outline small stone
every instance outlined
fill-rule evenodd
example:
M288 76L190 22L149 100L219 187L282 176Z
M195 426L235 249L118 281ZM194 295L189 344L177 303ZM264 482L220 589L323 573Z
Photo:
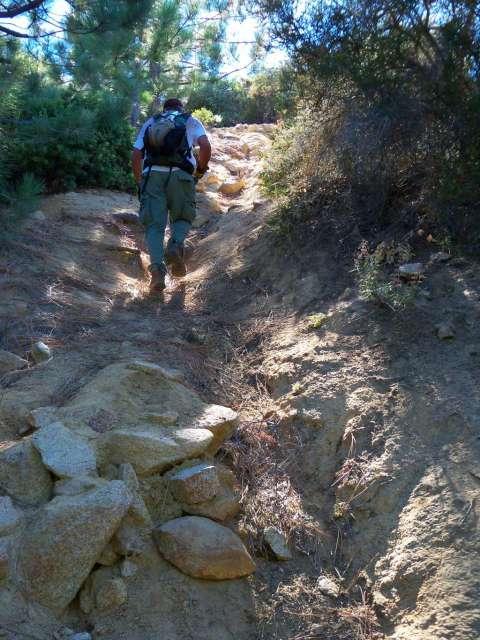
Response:
M33 360L38 364L42 362L48 361L52 357L50 348L43 342L40 341L35 343L32 347L31 352Z
M115 551L110 541L104 549L101 554L96 563L106 566L112 566L118 561L119 557Z
M399 273L400 277L407 280L412 279L418 279L422 277L424 273L425 269L423 263L408 263L399 266Z
M450 260L451 259L451 255L445 252L438 252L434 254L433 254L430 259L431 262L446 262Z
M0 536L5 536L11 534L16 529L20 522L21 518L21 514L15 507L10 497L6 496L2 496L0 499Z
M60 421L44 427L35 433L32 438L33 444L40 454L44 465L57 476L63 478L70 478L75 476L96 475L97 469L95 451L88 442L79 437L68 429Z
M92 640L92 637L90 633L86 632L79 632L81 633L76 633L68 638L68 640Z
M446 339L453 339L456 334L455 329L452 322L448 321L444 321L446 322L441 323L436 326L438 338L443 340Z
M207 463L200 463L195 466L174 470L167 475L173 495L179 501L189 504L193 504L205 502L214 498L220 490L220 486L215 466Z
M8 372L23 369L28 365L28 361L20 357L13 353L4 350L0 350L0 376L1 376Z
M116 609L127 601L127 591L126 586L123 580L115 575L115 571L108 567L104 567L94 571L89 577L83 586L80 595L80 606L83 611L88 614L95 608L101 611L110 611Z
M96 606L100 611L115 610L126 602L128 598L127 589L124 581L120 578L113 578L105 583L97 589L95 595Z
M264 530L263 535L265 541L276 558L278 560L284 561L292 559L292 555L288 547L286 539L283 533L278 529L274 527L269 527Z
M41 222L46 221L47 219L47 217L43 211L39 210L37 210L31 214L31 218L34 220Z
M320 576L317 580L316 585L320 592L328 596L333 598L337 598L340 594L340 588L338 584L332 579L325 576Z

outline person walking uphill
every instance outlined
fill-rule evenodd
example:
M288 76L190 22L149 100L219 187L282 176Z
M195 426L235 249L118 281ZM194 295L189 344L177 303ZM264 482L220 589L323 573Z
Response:
M184 255L184 243L196 215L195 184L206 172L211 155L211 146L204 127L200 121L184 111L183 103L177 97L165 101L162 112L147 120L141 128L134 144L132 155L132 166L135 179L139 188L140 204L140 220L145 229L146 241L151 261L149 269L151 273L150 292L161 292L165 287L165 279L168 264L174 277L180 277L186 274ZM164 250L164 237L168 218L170 223L171 236ZM193 147L199 146L198 163L193 153Z

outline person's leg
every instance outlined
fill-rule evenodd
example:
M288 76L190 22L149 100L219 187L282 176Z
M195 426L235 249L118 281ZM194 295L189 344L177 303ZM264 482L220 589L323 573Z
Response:
M176 243L182 246L192 226L191 222L181 219L171 222L171 231L170 242Z
M171 236L167 245L166 256L167 264L171 264L172 275L177 276L182 276L186 274L186 269L184 259L184 242L190 230L196 214L195 189L195 185L192 175L180 170L172 173L167 190L167 199L170 218Z
M166 268L164 260L164 238L166 225L168 217L167 202L165 187L165 180L166 174L152 171L147 181L145 177L142 184L142 190L140 212L140 220L145 229L145 237L151 263L149 268L152 274L152 278L151 289L160 290L165 286L165 280Z

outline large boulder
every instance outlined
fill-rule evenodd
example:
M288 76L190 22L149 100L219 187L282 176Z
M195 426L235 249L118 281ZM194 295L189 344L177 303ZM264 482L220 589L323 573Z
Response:
M90 444L66 428L59 422L54 422L38 430L32 437L33 444L40 454L44 465L57 476L61 478L71 478L77 476L96 475L97 471L96 456L94 449Z
M55 412L56 420L61 422L68 428L89 439L104 438L115 431L138 431L138 425L165 434L169 428L172 432L182 429L209 429L214 436L207 454L214 454L223 441L231 435L236 425L237 414L229 408L203 402L197 393L181 382L182 375L178 371L140 360L135 360L130 362L115 363L104 368L86 384L72 400ZM129 462L128 458L119 462Z
M229 529L206 518L194 516L187 516L172 520L158 527L154 532L154 536L158 549L166 559L183 572L192 577L214 580L220 580L238 578L251 574L255 569L255 564L239 537Z
M102 486L76 496L58 496L36 513L35 519L25 532L20 542L20 550L18 560L18 579L25 594L32 600L54 610L62 610L71 602L86 579L128 510L132 499L130 492L122 481L105 481Z
M48 501L51 495L53 482L49 473L43 464L40 456L33 446L30 439L25 439L19 442L5 442L0 444L0 492L6 494L23 505L36 505Z
M110 433L106 441L104 456L112 464L130 463L138 475L151 475L164 470L180 462L203 454L213 442L213 436L210 430L204 429L174 429L158 427L152 427L148 425L137 430L118 430Z

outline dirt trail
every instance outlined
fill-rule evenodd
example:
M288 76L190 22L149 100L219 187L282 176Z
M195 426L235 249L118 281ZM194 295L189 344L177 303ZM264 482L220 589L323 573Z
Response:
M181 370L190 386L208 401L229 405L240 411L241 427L219 456L235 470L243 486L243 513L236 525L257 555L257 573L253 578L218 583L198 581L182 575L152 549L128 584L128 604L112 614L95 612L85 618L72 606L62 622L91 630L94 638L137 640L163 639L228 640L325 638L468 639L480 636L477 497L480 474L478 432L479 268L456 258L443 262L426 255L427 275L413 308L398 316L359 300L355 292L347 258L321 247L311 247L307 254L274 250L265 223L269 205L258 192L259 156L268 144L269 126L215 130L213 135L214 157L208 177L201 183L189 275L181 282L169 282L162 301L147 296L146 257L140 228L130 220L137 210L137 200L124 194L95 190L46 198L42 210L0 258L0 317L3 348L25 357L34 341L41 339L52 348L52 361L3 376L0 403L0 441L15 440L29 410L48 405L64 406L103 366L139 358ZM55 624L46 613L32 609L7 590L0 590L0 624L5 638L51 638ZM261 538L265 527L275 525L287 535L295 559L286 563L273 562ZM434 327L447 319L455 324L455 339L440 341ZM322 575L335 582L339 597L333 598L316 581ZM222 195L218 189L230 190L237 194Z

